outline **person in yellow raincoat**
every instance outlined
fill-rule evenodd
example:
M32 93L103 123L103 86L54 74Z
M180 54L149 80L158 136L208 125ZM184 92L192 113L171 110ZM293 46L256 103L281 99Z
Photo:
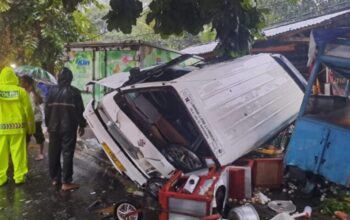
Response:
M26 134L33 134L35 131L35 126L34 117L29 96L25 90L19 86L19 79L15 74L13 69L9 67L5 67L0 74L0 186L4 185L8 182L7 172L9 164L9 156L11 155L14 170L14 174L13 178L16 184L20 184L25 182L26 175L28 171L27 159L26 138Z

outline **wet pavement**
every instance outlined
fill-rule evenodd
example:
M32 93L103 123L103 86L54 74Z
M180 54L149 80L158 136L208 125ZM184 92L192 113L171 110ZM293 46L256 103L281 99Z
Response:
M56 220L93 219L101 219L102 217L89 210L89 206L98 200L99 207L107 207L126 195L128 191L132 191L136 189L135 185L124 178L118 177L118 175L100 148L97 148L82 144L80 144L76 151L74 162L74 181L80 184L80 189L73 192L64 192L51 188L51 182L48 175L48 162L47 157L42 161L35 161L34 159L38 151L38 145L30 145L28 152L30 170L28 176L27 181L24 185L16 186L10 178L8 184L0 188L0 220L7 219L11 220L24 219L52 219ZM12 170L10 170L8 175L12 176Z
M27 181L24 185L16 186L11 178L8 184L0 188L0 220L45 219L61 220L98 219L114 219L96 212L100 209L107 208L105 213L110 213L112 204L121 199L127 198L133 192L137 190L137 186L125 177L120 176L116 171L102 150L93 139L79 141L78 143L74 161L74 181L80 184L80 188L73 192L63 192L51 187L51 182L48 175L48 162L47 157L42 161L35 161L34 159L38 151L38 145L30 144L28 152L30 170ZM285 200L292 200L297 206L297 211L302 211L306 205L313 207L313 219L323 220L332 219L331 217L323 216L319 214L318 206L320 202L318 198L314 199L306 199L298 195L292 196L285 192L278 191L274 192L272 191L265 194L272 199ZM264 206L255 204L261 219L267 220L272 218L276 213ZM157 214L153 211L149 211L143 214L143 219L157 219ZM152 208L156 207L153 200ZM12 176L12 170L8 173ZM144 200L139 199L140 203Z

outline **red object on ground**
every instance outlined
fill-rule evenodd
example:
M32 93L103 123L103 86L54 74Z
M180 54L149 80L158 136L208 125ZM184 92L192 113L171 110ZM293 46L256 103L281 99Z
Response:
M350 218L345 212L340 211L336 211L335 214L336 217L341 220L349 220Z
M229 181L235 181L235 183L232 182L235 186L231 186L231 184L231 182L230 183L229 187L228 185L229 190L229 194L230 198L235 199L235 193L238 197L237 199L251 198L252 194L252 176L254 164L254 160L250 159L240 159L236 161L235 161L233 165L234 166L230 166L230 169L236 168L244 170L244 173L243 180L238 180L242 177L232 177L233 179L231 180L231 175L229 176L230 180ZM238 194L243 193L243 196ZM233 197L231 197L231 192L232 194ZM234 178L238 179L234 180ZM234 187L238 187L237 189ZM243 191L239 190L243 189Z
M234 199L238 199L240 200L245 198L245 170L241 168L230 168L229 171L229 187L228 185L229 191L229 198Z
M253 178L253 186L256 187L276 188L280 188L282 184L283 172L283 159L281 158L260 158L258 159L254 159Z
M193 192L194 193L188 193L183 189L186 182L189 176L183 176L181 171L177 171L161 189L159 192L159 198L158 200L161 207L164 211L160 213L159 220L168 220L171 215L175 220L174 216L190 216L200 218L202 218L210 214L214 191L214 187L216 183L221 172L214 169L210 169L206 175L201 176Z
M211 215L206 217L201 218L201 220L217 220L222 218L223 217L219 214L213 214L215 215Z

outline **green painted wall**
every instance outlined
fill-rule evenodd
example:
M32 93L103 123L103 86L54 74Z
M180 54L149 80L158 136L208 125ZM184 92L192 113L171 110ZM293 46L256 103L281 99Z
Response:
M100 79L110 75L128 71L134 67L140 67L142 68L152 66L158 64L167 62L181 55L177 53L148 46L141 46L139 50L128 50L98 51L95 52L95 79ZM68 53L69 61L65 62L65 66L71 69L74 75L73 85L83 91L83 98L85 106L92 98L92 92L93 88L91 86L87 87L86 84L93 79L93 51L73 51L73 50ZM95 98L100 99L104 93L104 88L100 88L99 86L95 86Z

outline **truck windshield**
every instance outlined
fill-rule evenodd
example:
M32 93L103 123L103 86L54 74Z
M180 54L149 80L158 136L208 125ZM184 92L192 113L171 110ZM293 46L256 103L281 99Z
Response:
M125 92L123 94L114 96L117 103L134 123L175 168L180 169L187 172L199 169L205 167L204 159L212 156L207 143L202 136L183 103L175 91L171 88L166 88L151 88L140 90L136 90Z

